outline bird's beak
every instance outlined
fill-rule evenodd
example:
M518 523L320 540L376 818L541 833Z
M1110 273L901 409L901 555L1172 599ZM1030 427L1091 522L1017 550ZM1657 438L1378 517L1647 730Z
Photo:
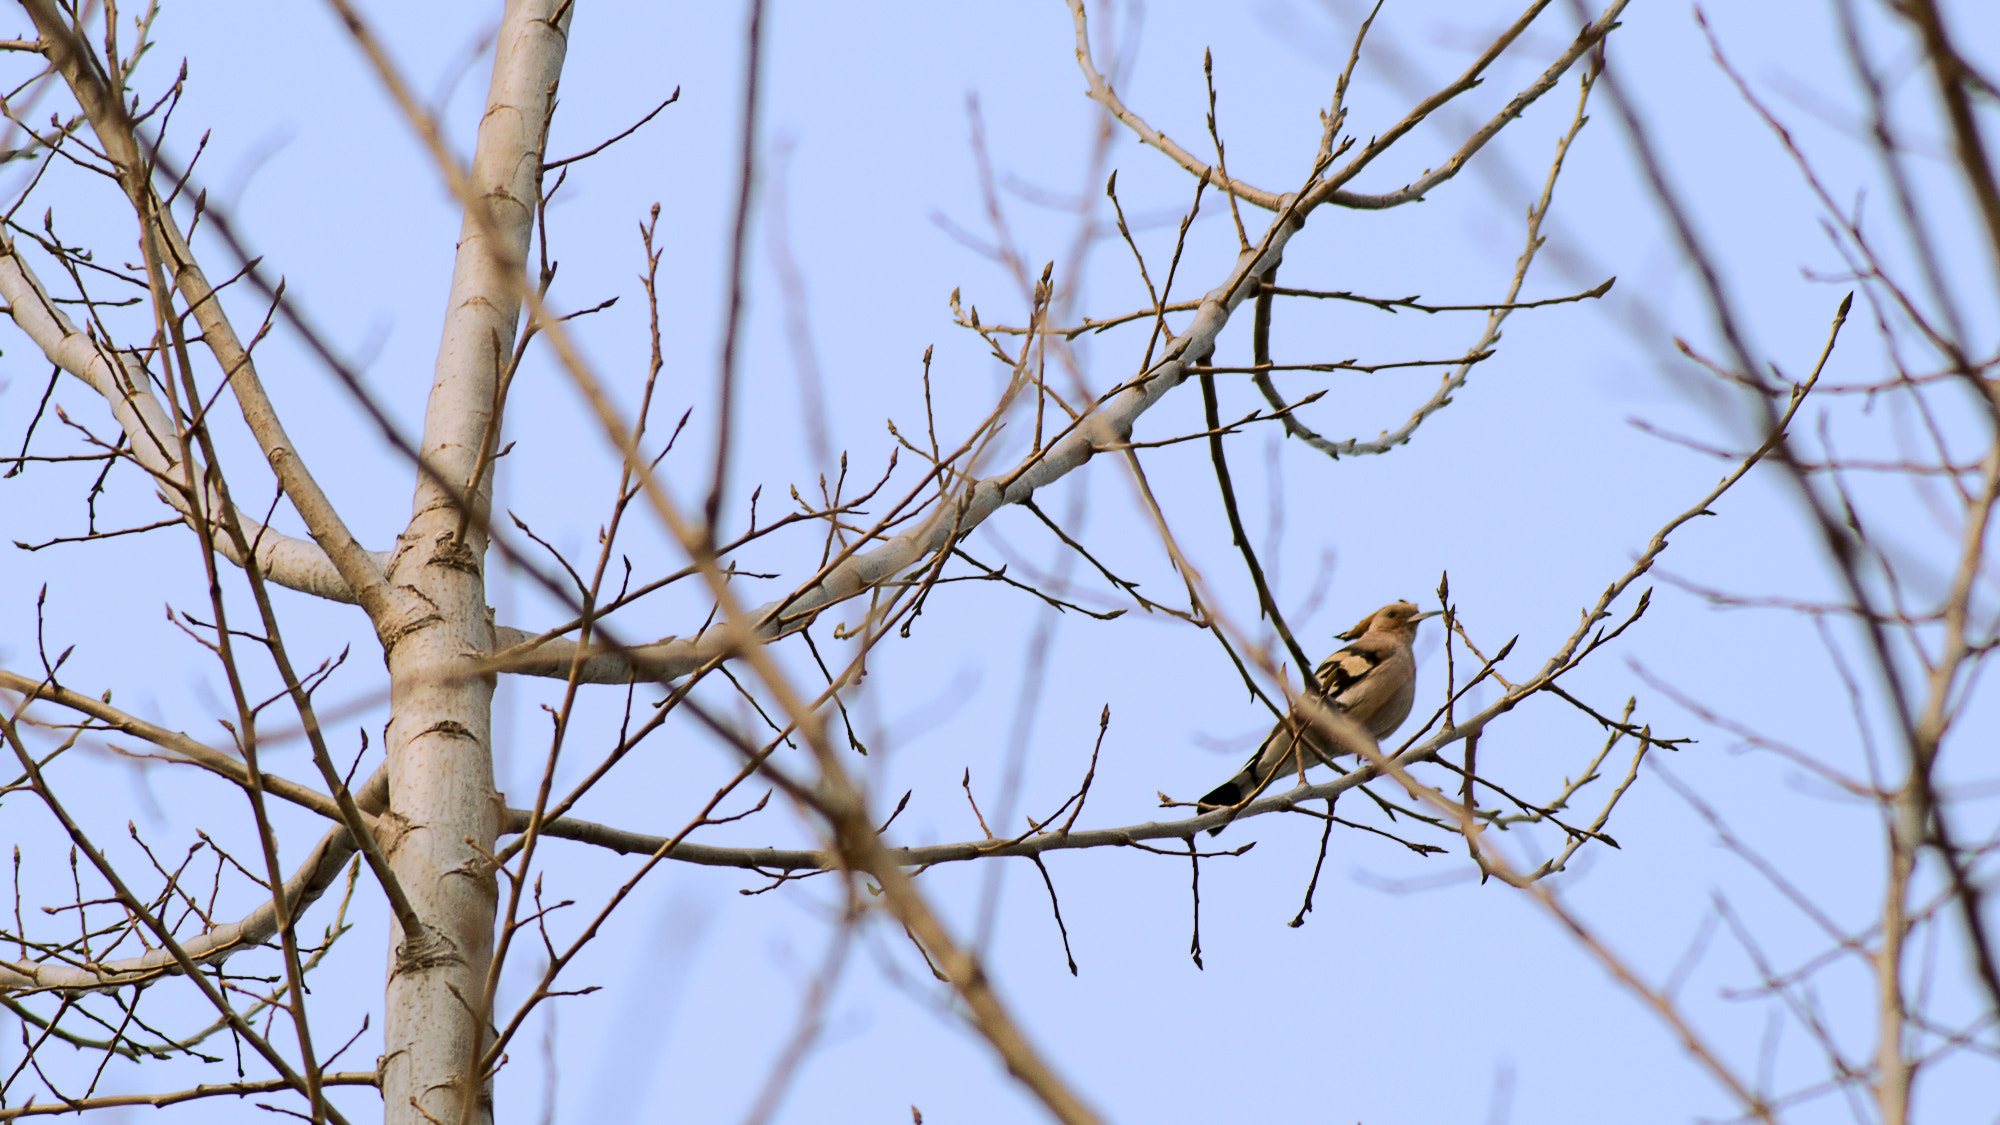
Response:
M1441 609L1423 612L1410 619L1412 623L1418 622L1423 620L1441 615L1444 611Z

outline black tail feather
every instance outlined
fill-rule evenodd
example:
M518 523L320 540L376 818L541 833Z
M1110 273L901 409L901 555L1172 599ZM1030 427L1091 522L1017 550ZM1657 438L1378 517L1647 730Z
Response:
M1245 796L1237 779L1231 779L1211 791L1199 799L1199 804L1208 807L1199 811L1205 812L1236 805ZM1218 835L1225 828L1226 824L1207 830L1210 836Z

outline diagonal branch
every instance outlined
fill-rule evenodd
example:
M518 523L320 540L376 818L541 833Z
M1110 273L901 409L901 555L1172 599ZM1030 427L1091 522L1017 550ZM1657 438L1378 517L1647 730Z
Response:
M818 611L891 581L1007 505L1021 502L1089 460L1096 452L1128 443L1139 416L1191 374L1191 363L1212 353L1216 339L1239 303L1256 292L1258 280L1281 260L1286 245L1318 202L1340 202L1321 188L1303 197L1287 195L1276 219L1253 248L1241 254L1228 275L1201 300L1184 335L1176 338L1163 359L1068 427L1063 434L1008 473L967 482L962 504L937 508L921 524L867 552L855 552L802 591L749 612L755 624L748 639L764 644L804 627ZM636 675L663 679L684 675L731 648L724 630L713 634L628 649L625 655L592 655L583 674L589 682L624 682ZM1613 27L1627 0L1617 0L1564 55L1470 142L1474 150L1550 86ZM563 663L573 642L551 640L542 655L554 666ZM1080 39L1079 65L1093 75L1085 39ZM627 450L627 459L637 464L637 450ZM559 353L566 350L560 336L556 338Z
M1278 263L1288 242L1304 225L1305 211L1294 199L1250 250L1243 252L1223 280L1203 297L1190 324L1155 365L1066 427L1055 439L1005 473L965 481L959 503L936 507L921 523L867 551L854 551L795 594L745 611L749 642L764 644L806 627L819 611L902 577L910 568L956 542L1001 508L1023 502L1106 449L1128 444L1139 417L1190 375L1194 360L1208 356L1237 306L1256 291L1259 277ZM622 659L615 655L593 656L584 669L586 681L623 683L636 674L653 680L683 676L719 655L742 651L727 630L717 629L701 636L628 649ZM574 642L553 639L543 648L543 660L561 657ZM626 449L626 458L639 468L641 481L652 477L636 449ZM606 431L625 432L613 413ZM499 637L504 645L514 636L509 630ZM616 411L607 401L600 411Z
M98 699L0 668L0 689L15 692L32 699L44 699L89 717L102 725L94 729L125 734L142 740L243 787L251 786L249 771L242 762L183 733L160 728ZM340 823L343 814L333 799L299 783L266 773L260 779L264 791Z
M85 383L104 398L113 416L127 436L138 464L157 478L170 481L179 477L174 425L137 366L129 358L102 347L77 328L49 296L13 240L0 235L0 294L13 321L57 367ZM354 602L352 590L317 543L287 535L238 512L236 517L257 547L257 559L269 578L285 587L335 601ZM160 490L163 499L187 517L188 501L171 487ZM203 507L216 512L221 500L210 486ZM222 540L217 543L231 562L241 565L232 544ZM378 567L387 555L376 554Z
M1545 302L1518 302L1527 273L1544 241L1540 231L1570 147L1587 121L1586 108L1599 71L1595 62L1582 73L1576 110L1569 129L1560 139L1540 196L1529 212L1525 248L1517 260L1514 278L1501 302L1488 307L1488 324L1480 339L1467 351L1465 360L1445 375L1431 395L1395 430L1366 441L1356 438L1336 442L1319 435L1288 411L1282 417L1287 434L1336 459L1341 456L1384 454L1409 441L1417 429L1432 415L1449 406L1456 392L1464 387L1476 363L1493 353L1500 339L1502 326L1513 310ZM1283 409L1287 406L1267 373L1257 372L1252 381L1275 408ZM1586 295L1602 296L1610 288L1608 282ZM1558 73L1552 66L1549 75Z
M378 624L385 624L395 603L379 560L359 544L300 459L256 373L248 351L234 332L215 292L200 269L166 206L151 187L151 167L118 91L110 89L82 43L51 0L22 0L42 37L44 52L79 102L140 221L142 239L156 240L173 271L172 281L201 326L205 342L224 370L243 416L287 496L354 597Z
M145 983L181 972L182 967L169 949L157 949L138 957L101 963L88 968L61 964L0 961L0 992L56 991L92 992ZM290 916L297 918L336 881L357 847L344 826L335 826L319 839L284 888ZM274 895L240 920L215 927L178 945L193 964L216 964L241 951L262 945L278 932L278 915ZM379 814L387 804L387 774L379 769L355 793L357 802L368 813Z

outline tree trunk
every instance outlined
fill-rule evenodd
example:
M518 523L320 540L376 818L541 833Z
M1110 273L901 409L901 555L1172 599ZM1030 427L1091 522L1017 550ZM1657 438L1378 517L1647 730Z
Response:
M508 362L520 315L522 275L534 222L548 112L565 54L570 7L552 0L509 0L496 43L494 74L465 193L466 209L421 446L427 470L417 484L411 520L388 567L390 582L424 602L430 611L384 638L393 712L387 735L393 868L429 932L412 941L396 927L387 990L382 1088L388 1123L490 1121L489 1094L468 1114L462 1104L463 1073L487 1038L474 1024L492 953L497 896L490 856L496 840L501 805L494 788L491 757L491 676L468 673L471 661L493 649L483 570L487 539L481 523L492 474L479 455L490 425L498 426L494 388ZM474 518L463 520L455 496L472 485Z

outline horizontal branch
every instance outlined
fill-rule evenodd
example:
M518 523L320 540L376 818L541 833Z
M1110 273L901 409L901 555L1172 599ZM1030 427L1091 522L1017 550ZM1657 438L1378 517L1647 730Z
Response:
M1607 294L1617 279L1612 277L1592 289L1564 296L1534 300L1479 304L1424 304L1418 296L1399 298L1375 298L1347 291L1324 291L1265 285L1262 291L1278 296L1338 300L1364 304L1387 311L1406 309L1432 314L1444 312L1468 312L1530 309L1600 298Z
M158 1108L206 1098L283 1092L296 1089L290 1081L283 1079L204 1085L161 1094L109 1095L56 1101L0 1109L0 1121L8 1121L30 1116L55 1115L126 1106L149 1106ZM316 1076L319 1086L375 1086L379 1084L377 1072L326 1072Z
M1098 333L1123 324L1154 319L1163 313L1191 311L1199 307L1200 301L1191 300L1173 303L1099 320L1085 317L1079 325L1072 327L1027 327L996 325L986 325L985 331L1000 335L1043 335L1071 340L1087 332ZM967 321L964 326L971 327Z
M1416 295L1399 298L1379 298L1347 291L1327 291L1265 285L1259 291L1278 296L1347 301L1393 312L1404 309L1432 314L1446 312L1469 312L1529 309L1599 298L1607 294L1615 282L1615 276L1589 290L1564 296L1529 301L1477 304L1426 304ZM1154 319L1163 312L1182 312L1194 310L1200 302L1190 300L1101 319L1086 317L1077 325L1070 327L1026 327L988 324L983 330L1000 335L1041 335L1072 340L1085 333L1099 333L1123 324Z
M1385 773L1410 786L1407 767L1434 759L1446 746L1481 733L1487 725L1537 693L1556 690L1556 680L1608 641L1616 638L1644 613L1650 590L1620 628L1607 632L1597 627L1611 615L1611 605L1640 577L1650 570L1675 530L1703 514L1784 438L1785 430L1824 369L1852 302L1851 293L1838 309L1824 347L1810 377L1794 389L1790 403L1763 444L1697 502L1666 521L1627 571L1614 580L1583 615L1577 628L1531 677L1513 685L1499 698L1465 720L1390 755L1347 740L1365 738L1337 713L1315 706L1313 722L1363 760L1358 768L1333 780L1258 799L1242 809L1225 808L1178 821L1152 822L1111 829L1047 832L1010 840L991 839L925 847L888 849L897 864L917 867L991 857L1036 856L1049 851L1128 845L1155 839L1179 839L1247 817L1294 809L1304 802L1330 798ZM664 852L665 857L695 864L772 871L830 869L842 866L837 854L819 850L719 847L681 842ZM547 836L587 843L627 854L659 854L673 840L576 820L551 820L540 829ZM527 828L529 813L510 809L503 816L502 832L519 833ZM1623 729L1652 745L1672 745L1642 732Z
M1492 357L1495 353L1491 348L1452 358L1436 360L1393 361L1376 364L1364 364L1354 361L1288 364L1268 363L1232 366L1194 365L1188 370L1198 374L1236 373L1241 374L1264 374L1272 372L1322 372L1351 371L1363 373L1372 373L1391 369L1440 366L1467 367ZM1293 409L1305 404L1301 403L1292 404Z
M1054 851L1129 846L1152 840L1185 839L1205 830L1260 815L1292 811L1303 803L1332 797L1375 778L1380 772L1375 766L1365 765L1330 781L1260 798L1241 810L1221 809L1181 820L1148 822L1116 828L1076 831L1050 831L1014 839L997 838L929 846L886 849L899 865L914 867L998 857L1031 857ZM727 847L682 842L665 853L666 858L699 865L770 871L832 870L841 867L839 856L825 850ZM671 837L645 835L582 820L562 819L545 822L539 831L544 836L594 845L623 854L653 855L670 842ZM1451 738L1442 734L1423 746L1413 748L1391 759L1400 766L1426 760L1435 752L1434 744ZM509 808L502 818L502 834L525 832L530 812Z
M1100 452L1158 448L1195 440L1231 435L1241 432L1239 428L1255 422L1281 420L1290 412L1311 404L1322 398L1327 392L1323 390L1312 393L1285 409L1268 413L1254 411L1233 422L1205 430L1173 437L1140 442L1132 442L1100 450ZM1201 368L1191 368L1199 373Z

